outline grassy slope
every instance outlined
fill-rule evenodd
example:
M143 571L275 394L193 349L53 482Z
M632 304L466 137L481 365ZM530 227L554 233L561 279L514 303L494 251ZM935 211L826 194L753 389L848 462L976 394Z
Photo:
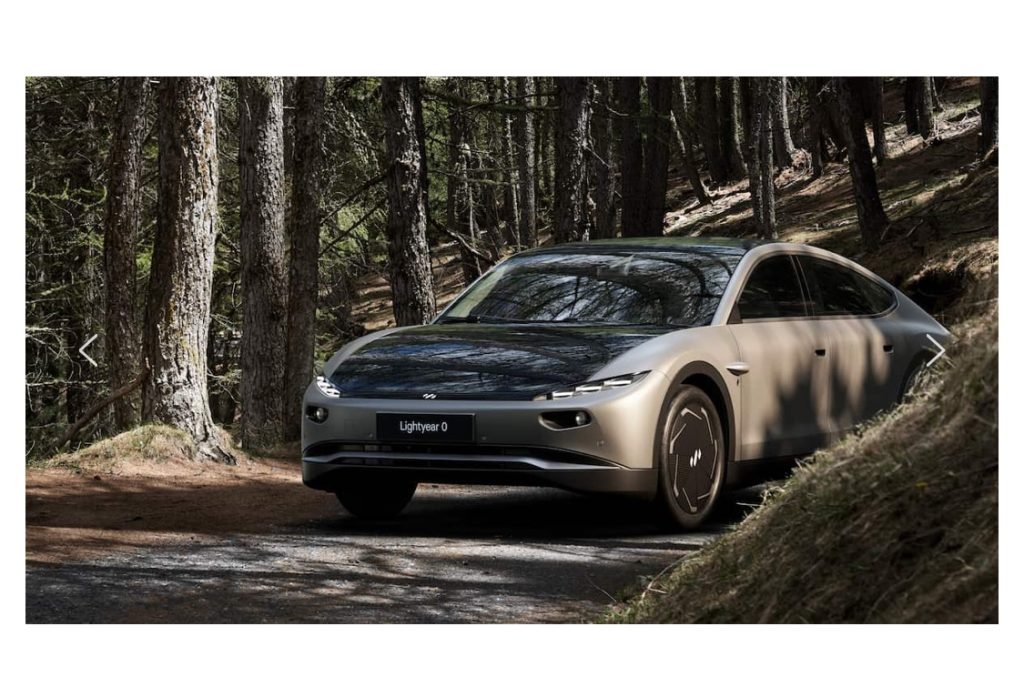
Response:
M673 574L649 587L643 595L609 613L607 620L651 622L969 622L997 620L997 378L997 328L982 318L957 329L963 336L951 353L954 363L934 376L910 402L797 469L791 478L767 494L766 502L734 530L683 563Z
M948 103L940 143L924 149L893 126L888 137L898 156L888 164L881 182L894 239L875 254L856 255L856 228L848 187L837 169L816 182L789 180L780 203L784 239L807 241L854 255L926 304L958 336L958 342L910 402L826 451L821 451L766 496L766 502L729 533L650 584L642 594L610 609L603 620L614 622L995 622L998 613L997 402L998 337L996 300L998 171L995 164L975 164L972 154L978 119L968 113L972 88L967 84L960 91L966 99ZM749 208L737 203L732 209L676 225L684 233L741 234L749 232Z

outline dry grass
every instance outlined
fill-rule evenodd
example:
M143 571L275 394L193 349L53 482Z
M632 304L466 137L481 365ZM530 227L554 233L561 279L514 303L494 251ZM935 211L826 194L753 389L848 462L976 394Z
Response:
M297 445L282 446L278 451L268 451L257 459L232 446L231 453L237 464L232 466L209 460L186 432L165 425L147 424L97 442L75 452L59 454L51 458L30 464L29 469L54 469L80 474L163 477L204 473L237 472L262 472L275 467L281 462L295 463L298 452ZM230 445L230 439L226 434L222 439Z

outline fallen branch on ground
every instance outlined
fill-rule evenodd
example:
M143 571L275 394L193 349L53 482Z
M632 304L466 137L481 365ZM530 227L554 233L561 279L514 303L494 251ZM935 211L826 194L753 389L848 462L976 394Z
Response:
M115 401L125 396L142 385L149 373L148 367L142 371L139 376L132 381L118 389L108 396L100 400L90 407L64 434L59 440L55 448L58 450L73 439L98 413Z

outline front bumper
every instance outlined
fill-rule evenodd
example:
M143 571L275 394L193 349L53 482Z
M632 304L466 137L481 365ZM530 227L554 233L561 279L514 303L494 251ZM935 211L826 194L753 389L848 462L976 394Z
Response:
M612 493L645 498L653 497L657 484L657 471L653 469L632 469L610 466L578 466L566 464L533 465L529 458L518 459L508 456L497 457L489 455L440 458L434 454L403 453L400 458L371 458L355 453L329 457L304 457L302 463L303 482L310 487L326 491L336 491L338 485L349 477L359 474L391 475L419 482L458 484L549 486L587 493Z
M314 422L303 409L303 480L310 487L331 491L347 475L358 473L390 473L425 482L512 485L549 485L583 492L616 493L648 497L656 491L657 473L653 457L657 420L669 384L664 376L654 371L634 385L571 398L548 401L443 400L343 398L327 398L312 384L303 404L327 408L328 416L324 422ZM477 435L473 444L453 445L386 443L376 437L376 413L473 413ZM587 426L555 430L540 421L541 412L584 410L592 419Z

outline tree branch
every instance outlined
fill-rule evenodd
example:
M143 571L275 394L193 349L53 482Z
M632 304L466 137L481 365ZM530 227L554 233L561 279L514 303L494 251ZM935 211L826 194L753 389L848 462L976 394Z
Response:
M432 216L429 223L434 227L452 238L464 249L479 259L485 262L490 267L497 263L497 259L483 252L470 244L463 235L448 228L438 223Z
M142 371L137 378L118 389L105 398L98 401L85 412L82 417L69 428L59 440L55 448L59 449L74 438L78 433L84 427L107 406L138 388L145 380L149 373L149 368Z

